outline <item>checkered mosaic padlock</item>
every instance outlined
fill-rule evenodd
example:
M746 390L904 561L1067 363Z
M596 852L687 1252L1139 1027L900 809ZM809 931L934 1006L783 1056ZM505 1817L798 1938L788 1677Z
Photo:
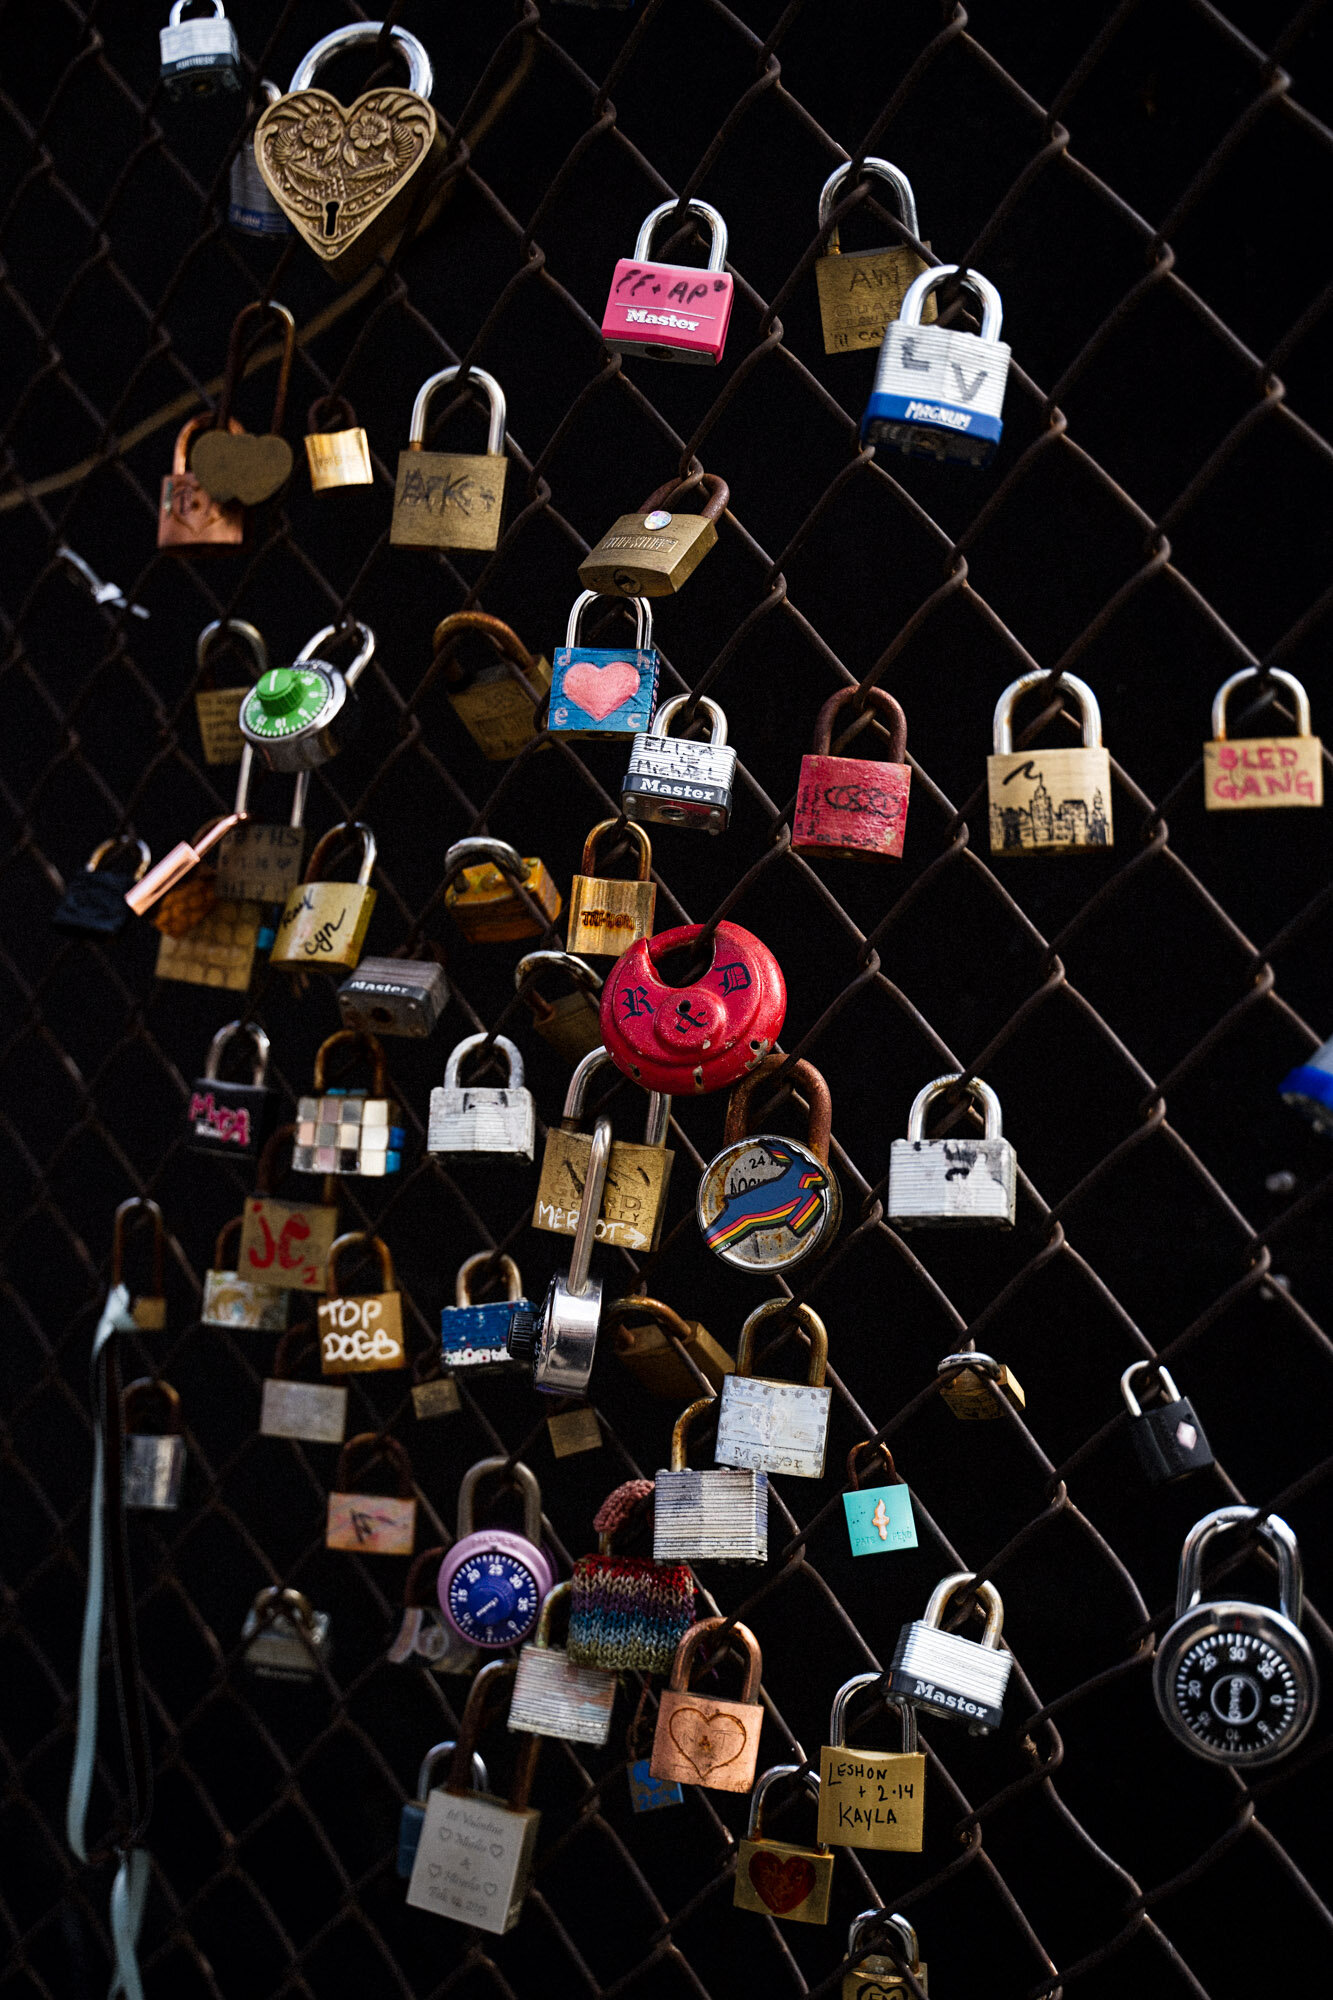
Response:
M322 1042L315 1059L312 1094L299 1099L292 1165L297 1172L379 1178L400 1171L406 1130L400 1105L386 1094L386 1069L383 1051L376 1037L345 1029ZM357 1045L368 1055L372 1069L371 1089L325 1088L327 1056L335 1047Z

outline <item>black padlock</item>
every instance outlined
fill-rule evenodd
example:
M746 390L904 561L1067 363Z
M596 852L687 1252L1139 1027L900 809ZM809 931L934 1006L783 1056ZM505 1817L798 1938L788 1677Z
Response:
M234 1020L217 1031L210 1045L203 1075L193 1083L188 1113L191 1151L235 1160L257 1160L277 1119L277 1095L265 1082L270 1042L263 1029L253 1022ZM250 1082L221 1079L218 1073L224 1048L235 1035L248 1036L256 1051Z
M1152 1485L1166 1484L1211 1466L1215 1462L1204 1431L1189 1399L1182 1396L1164 1365L1141 1359L1126 1369L1121 1378L1121 1390L1131 1418L1129 1437L1140 1464ZM1133 1378L1145 1370L1157 1377L1163 1399L1145 1412L1133 1388Z
M146 873L152 857L146 844L127 835L106 840L95 849L83 871L69 879L63 897L50 919L59 928L92 936L114 936L122 929L130 913L125 897L127 890ZM131 872L101 865L107 856L124 849L137 850L138 866Z

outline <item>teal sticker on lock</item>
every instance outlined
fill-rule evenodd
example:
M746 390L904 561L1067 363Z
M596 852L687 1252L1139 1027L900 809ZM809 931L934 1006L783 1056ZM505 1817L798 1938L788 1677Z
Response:
M683 1794L680 1784L673 1780L658 1779L651 1774L650 1759L645 1758L631 1762L628 1768L628 1779L632 1806L636 1813L655 1810L683 1804Z
M843 1501L853 1556L880 1554L918 1546L909 1488L905 1483L843 1493Z

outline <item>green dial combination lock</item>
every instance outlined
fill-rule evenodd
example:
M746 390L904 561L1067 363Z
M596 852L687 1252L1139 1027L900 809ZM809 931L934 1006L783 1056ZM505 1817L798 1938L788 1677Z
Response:
M354 684L374 654L375 637L368 627L358 623L351 628L359 647L355 659L345 671L329 664L318 650L337 636L337 627L325 627L309 641L292 665L267 670L242 701L238 719L242 738L259 752L268 767L281 771L309 770L327 762L353 735L360 717L353 695Z

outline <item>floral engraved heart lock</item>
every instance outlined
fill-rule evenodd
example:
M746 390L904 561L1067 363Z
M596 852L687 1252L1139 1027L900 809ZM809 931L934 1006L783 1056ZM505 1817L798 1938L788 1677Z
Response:
M927 1967L920 1957L917 1933L905 1917L872 1907L854 1918L849 1930L847 1957L855 1962L842 1979L841 2000L909 2000L910 1994L928 1992ZM887 1932L892 1936L891 1955L875 1939Z
M783 1056L766 1056L733 1090L728 1101L723 1150L709 1163L700 1181L696 1204L697 1219L707 1247L730 1265L759 1272L785 1271L828 1248L839 1230L842 1204L840 1189L828 1161L831 1126L831 1099L823 1074L802 1059L789 1072L791 1085L803 1087L810 1104L808 1142L804 1143L771 1133L751 1134L749 1110L757 1086L785 1068Z
M633 258L618 260L602 321L602 339L611 350L671 361L714 364L720 361L725 344L733 296L733 280L724 270L728 244L727 226L717 209L697 198L682 203L673 197L656 207L646 218L637 237ZM683 210L702 219L710 230L710 253L706 270L651 260L653 237L660 223Z
M721 1632L730 1622L718 1616L695 1623L678 1644L668 1686L660 1698L651 1763L652 1776L729 1792L747 1793L753 1783L764 1710L758 1699L763 1661L757 1639L747 1625L731 1623L725 1643L743 1650L746 1660L746 1673L740 1701L711 1698L689 1691L689 1676L698 1647L710 1633Z
M280 434L295 344L295 322L288 308L273 301L252 303L242 308L233 323L224 378L214 424L198 437L188 457L191 471L217 503L254 506L276 495L291 477L294 453ZM256 314L261 321L271 315L281 323L283 345L269 433L256 435L232 427L231 414L246 347L245 328Z
M408 88L382 87L365 92L348 108L324 90L311 88L318 73L341 49L381 40L383 22L357 22L332 32L312 47L292 77L289 92L265 109L256 126L254 151L263 179L292 225L336 280L349 283L380 251L389 252L421 209L426 164L444 148L430 99L434 69L419 39L396 25L390 32L392 47L408 62Z
M705 926L681 926L632 944L615 964L602 990L601 1019L603 1042L614 1063L648 1090L685 1096L728 1088L767 1057L781 1032L786 1010L786 983L775 958L754 934L724 920L709 928L710 961L703 971L682 986L669 983L661 970L672 954L685 954L704 938Z
M644 596L629 597L635 608L636 631L634 649L594 648L579 644L579 628L584 611L600 593L585 590L574 602L568 620L565 645L555 652L549 704L550 731L578 737L605 735L631 736L649 729L656 703L659 662L652 640L652 606Z
M795 1763L771 1767L757 1779L752 1795L746 1835L739 1845L734 1882L734 1906L784 1920L823 1924L827 1922L835 1858L825 1844L807 1848L772 1839L763 1832L763 1810L768 1791L781 1780L794 1778L818 1801L821 1786L814 1772Z

